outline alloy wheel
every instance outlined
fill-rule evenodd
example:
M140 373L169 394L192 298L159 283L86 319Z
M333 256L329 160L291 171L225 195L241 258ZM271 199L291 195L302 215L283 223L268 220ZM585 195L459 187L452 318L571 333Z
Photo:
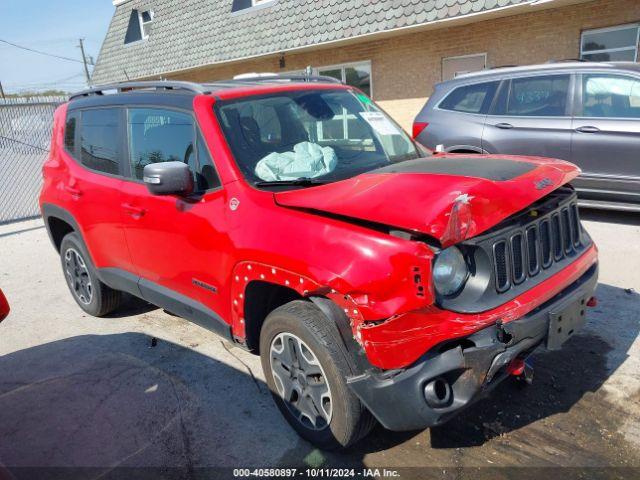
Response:
M65 272L70 286L74 294L79 301L86 305L90 304L93 296L93 289L87 266L81 254L73 248L68 248L65 253Z
M289 410L303 426L312 430L322 430L328 427L331 421L332 413L332 400L330 388L325 373L316 356L306 343L296 336L286 331L277 335L272 341L270 351L270 358L271 370L278 393L285 403Z

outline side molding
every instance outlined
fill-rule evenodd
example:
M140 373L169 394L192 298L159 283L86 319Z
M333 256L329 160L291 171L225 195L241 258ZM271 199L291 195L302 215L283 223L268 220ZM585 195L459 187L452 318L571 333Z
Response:
M98 276L102 282L115 289L127 292L151 303L219 335L227 340L233 342L230 325L226 322L214 311L202 304L188 297L158 284L137 276L129 272L116 268L103 268L98 270Z

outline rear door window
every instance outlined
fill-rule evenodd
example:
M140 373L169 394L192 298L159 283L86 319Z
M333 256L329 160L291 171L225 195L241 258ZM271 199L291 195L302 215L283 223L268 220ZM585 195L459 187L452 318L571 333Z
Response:
M80 144L81 148L80 159L82 164L91 169L99 172L117 175L121 173L120 161L122 146L120 122L121 110L117 108L100 108L81 111L81 131Z
M594 118L640 118L640 80L625 76L601 74L587 74L582 77L582 116Z
M567 104L570 82L570 75L549 75L524 78L517 78L511 80L498 113L509 116L541 117L545 116L558 117L567 115Z
M483 114L487 113L492 102L499 82L489 82L459 87L454 90L440 103L439 108L449 110L466 113Z

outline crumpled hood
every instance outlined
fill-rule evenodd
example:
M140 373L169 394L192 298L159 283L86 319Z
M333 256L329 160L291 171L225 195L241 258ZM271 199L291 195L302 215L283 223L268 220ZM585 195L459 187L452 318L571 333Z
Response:
M345 180L316 187L275 193L275 202L282 206L313 210L377 223L405 230L420 232L438 240L444 247L478 235L575 178L581 172L576 166L564 161L537 157L440 155L395 164Z

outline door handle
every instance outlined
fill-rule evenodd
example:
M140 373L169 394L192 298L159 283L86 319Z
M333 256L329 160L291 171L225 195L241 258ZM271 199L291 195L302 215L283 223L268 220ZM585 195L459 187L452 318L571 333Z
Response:
M584 133L596 133L600 131L600 129L594 126L584 126L576 128L576 131Z
M82 191L78 189L72 187L68 185L65 185L64 187L65 191L72 195L72 197L76 198L76 199L82 196Z
M145 208L136 207L128 203L122 203L121 205L127 214L136 219L138 219L142 217L146 212Z
M499 123L495 125L495 126L500 129L510 129L514 128L512 124L506 123Z

